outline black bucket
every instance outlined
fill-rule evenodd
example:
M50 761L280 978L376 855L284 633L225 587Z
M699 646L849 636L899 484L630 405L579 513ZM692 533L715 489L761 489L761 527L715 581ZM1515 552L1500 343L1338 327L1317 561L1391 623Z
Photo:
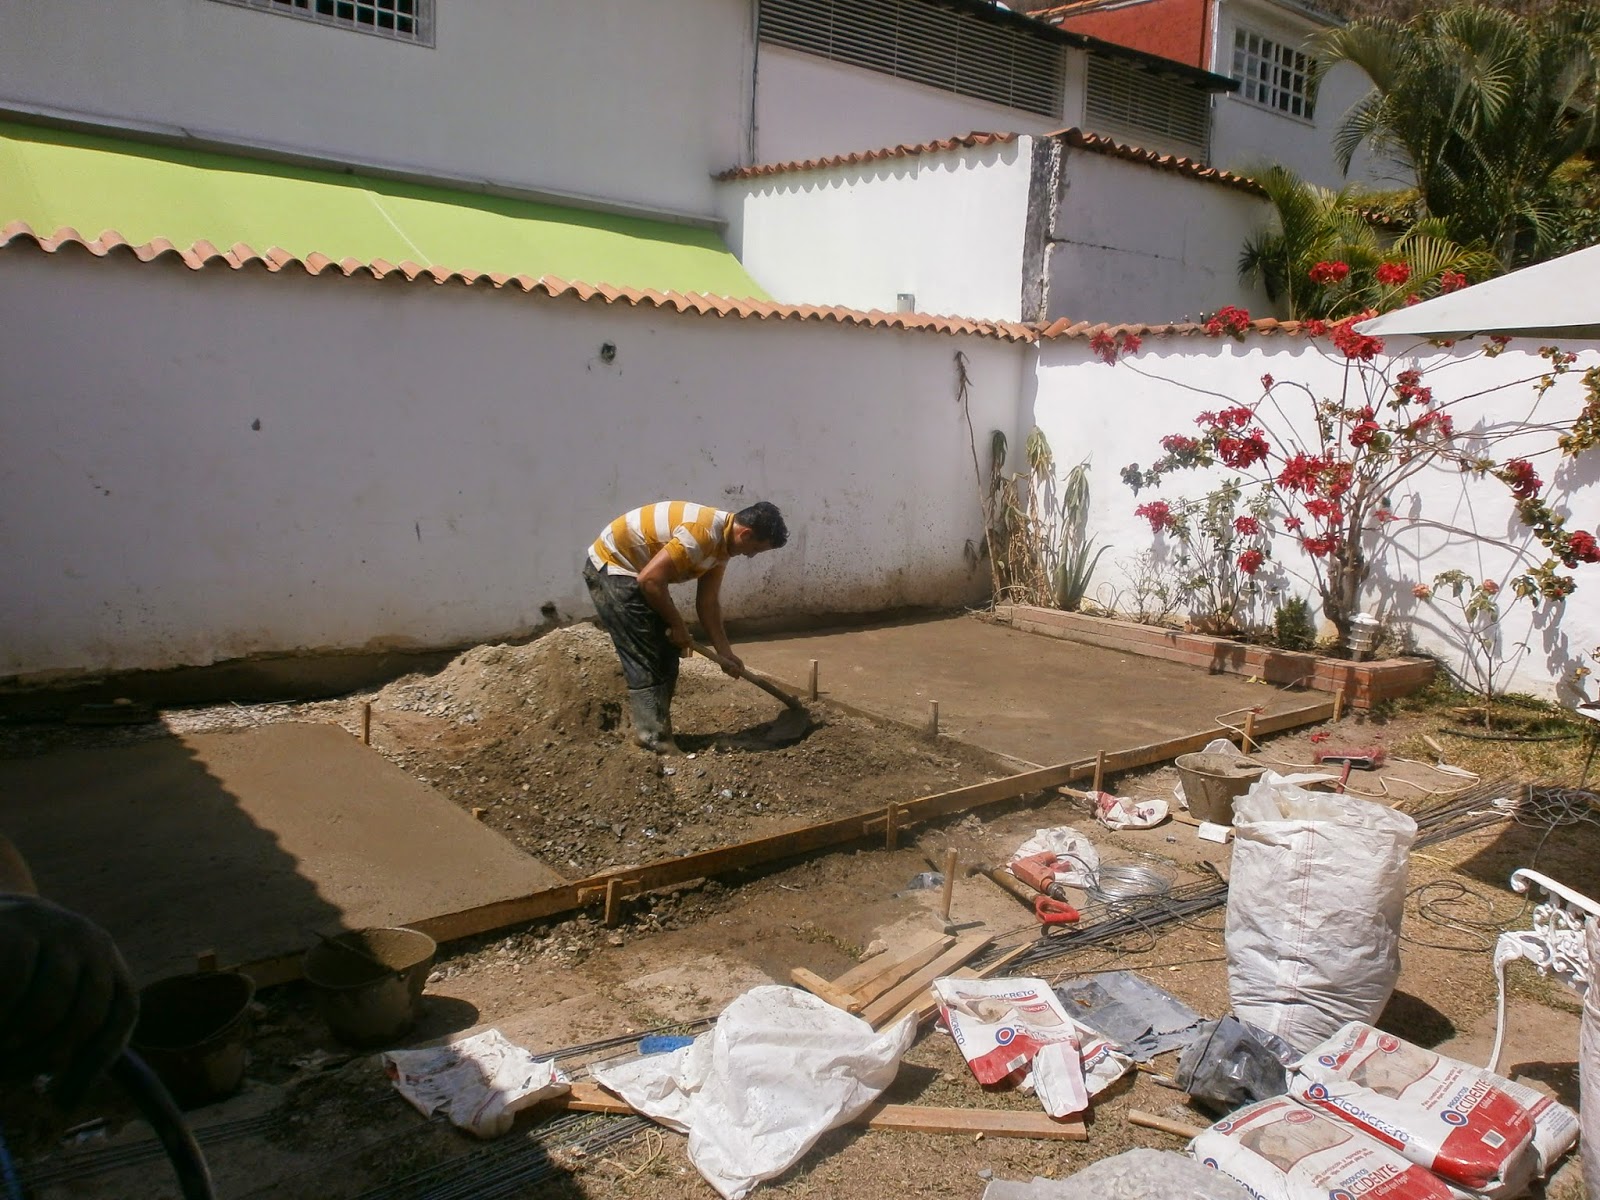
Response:
M132 1046L159 1077L180 1106L187 1109L219 1101L234 1093L242 1083L247 1059L246 1045L250 1034L249 1011L254 991L253 981L241 973L211 971L170 977L148 985L140 992L140 1016L131 1038Z
M353 1046L368 1047L394 1042L410 1030L420 1012L422 992L436 955L436 944L430 936L406 927L365 929L346 933L313 946L303 958L303 975L311 987L317 1009L337 1039Z

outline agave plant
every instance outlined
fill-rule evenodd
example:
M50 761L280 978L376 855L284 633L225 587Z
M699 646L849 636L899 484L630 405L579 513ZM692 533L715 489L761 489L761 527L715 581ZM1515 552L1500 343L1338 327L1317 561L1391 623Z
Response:
M1080 606L1100 557L1108 547L1093 548L1094 539L1087 536L1090 499L1088 476L1090 463L1085 459L1068 472L1062 488L1060 507L1061 543L1055 576L1054 599L1056 607L1066 611L1076 611Z

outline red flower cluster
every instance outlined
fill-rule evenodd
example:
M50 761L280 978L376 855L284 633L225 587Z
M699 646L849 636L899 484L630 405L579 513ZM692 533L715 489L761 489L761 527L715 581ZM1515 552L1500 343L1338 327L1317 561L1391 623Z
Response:
M1439 277L1440 293L1449 293L1466 287L1468 281L1464 274L1451 270L1444 270Z
M1204 332L1210 336L1221 336L1225 334L1237 338L1242 338L1249 328L1251 319L1247 310L1231 305L1221 308L1204 323Z
M1306 501L1305 506L1307 513L1320 521L1337 525L1342 523L1344 515L1341 508L1333 501L1320 497L1314 497Z
M1319 558L1328 556L1337 548L1338 538L1336 534L1328 533L1315 538L1307 537L1301 537L1301 545L1305 552L1311 556Z
M1409 265L1403 262L1385 262L1378 267L1375 272L1375 277L1379 283L1388 286L1397 286L1405 283L1410 279L1411 269Z
M1262 388L1270 391L1274 385L1275 381L1273 376L1269 373L1261 375L1260 381Z
M1175 434L1165 436L1161 440L1161 445L1168 453L1182 457L1194 455L1198 453L1201 447L1198 439Z
M1284 521L1284 525L1287 530L1291 532L1299 532L1303 527L1303 523L1301 519L1296 517L1287 517Z
M1415 369L1400 371L1396 378L1394 388L1396 395L1396 404L1415 403L1426 405L1432 402L1432 393L1430 388L1421 385L1422 371Z
M1252 548L1246 550L1239 556L1237 561L1239 570L1246 575L1255 575L1265 561L1265 554L1259 549Z
M1600 562L1600 543L1592 533L1578 529L1569 535L1567 542L1567 555L1563 556L1567 566L1571 567L1580 562L1591 563Z
M1331 261L1325 260L1317 263L1309 270L1309 277L1313 283L1326 286L1340 282L1347 278L1350 272L1349 265L1342 261Z
M1327 462L1322 458L1313 456L1303 452L1298 452L1287 459L1277 479L1278 484L1289 491L1312 492L1318 485L1322 471Z
M1101 329L1092 336L1089 343L1091 351L1108 364L1113 364L1119 354L1127 354L1136 352L1141 348L1142 338L1138 334L1124 331L1113 335L1109 330Z
M1411 429L1412 435L1419 438L1426 435L1430 429L1436 430L1441 439L1448 440L1453 436L1453 419L1450 415L1436 411L1426 413L1414 423Z
M1304 327L1308 336L1318 337L1326 335L1328 331L1328 325L1326 321L1319 319L1312 319L1304 323Z
M1148 520L1153 533L1159 534L1175 525L1176 520L1168 503L1157 499L1139 506L1134 511L1135 516Z
M1264 433L1259 430L1253 430L1244 437L1223 436L1217 440L1217 453L1226 466L1236 469L1244 469L1266 460L1271 448Z
M1356 332L1354 325L1358 322L1366 319L1372 314L1360 314L1339 322L1333 326L1332 334L1335 345L1346 358L1369 362L1385 348L1381 339Z
M1353 426L1349 434L1349 441L1353 447L1363 447L1370 444L1379 431L1379 427L1377 423L1371 420L1362 420Z
M1543 485L1531 463L1521 458L1507 461L1495 474L1510 486L1514 497L1520 501L1531 499L1537 496Z
M1196 423L1204 427L1222 430L1241 429L1249 423L1254 414L1249 407L1240 405L1226 409L1219 412L1204 411L1196 419Z
M1237 517L1232 524L1236 533L1246 536L1254 536L1261 533L1261 525L1257 518L1247 515Z

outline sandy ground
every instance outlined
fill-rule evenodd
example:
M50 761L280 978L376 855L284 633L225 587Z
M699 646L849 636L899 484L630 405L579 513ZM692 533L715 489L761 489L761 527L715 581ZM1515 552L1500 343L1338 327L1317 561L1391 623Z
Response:
M776 713L774 702L703 667L688 669L675 717L690 753L663 761L627 746L613 659L593 631L572 630L526 647L479 647L432 677L403 679L372 695L374 746L526 850L569 875L691 851L866 807L1008 773L1009 767L970 746L818 705L823 727L789 750L756 750L747 735ZM1107 860L1157 863L1181 883L1202 881L1201 860L1227 872L1230 852L1176 823L1113 834L1088 821L1078 801L1058 796L991 807L927 830L895 851L867 845L638 899L615 931L583 916L444 947L412 1043L491 1026L536 1052L556 1051L713 1017L732 997L802 966L834 978L876 943L899 944L937 928L937 893L911 884L949 846L966 862L1001 859L1038 828L1073 823L1090 834ZM548 1127L549 1116L527 1113L509 1138L488 1146L418 1116L390 1088L375 1059L339 1047L319 1024L302 988L285 987L262 994L247 1084L238 1097L196 1113L223 1197L525 1196L707 1198L714 1194L688 1163L682 1137L658 1129L592 1154L551 1153L548 1179L495 1191L493 1167ZM1600 865L1592 811L1572 808L1558 826L1506 822L1413 855L1400 985L1380 1023L1396 1034L1482 1062L1492 1036L1495 989L1488 951L1497 928L1526 926L1524 903L1504 886L1513 867L1534 865L1588 894L1600 894ZM1127 1124L1130 1108L1205 1123L1180 1095L1137 1073L1098 1100L1086 1144L839 1130L830 1134L762 1195L978 1198L988 1178L1056 1177L1133 1145L1178 1149L1182 1141ZM1229 1009L1221 908L1192 921L1054 958L1038 970L1053 981L1115 968L1135 968L1209 1017ZM1274 740L1262 752L1280 765L1302 764L1327 745L1382 743L1396 760L1359 786L1406 807L1467 781L1438 771L1420 735L1440 730L1437 712L1364 717ZM1576 1104L1576 1006L1564 990L1514 966L1507 1070ZM176 1196L162 1164L147 1162L85 1179L82 1172L148 1137L115 1096L102 1092L76 1119L105 1118L104 1126L42 1164L81 1177L39 1189L41 1197ZM1032 1097L978 1087L946 1033L931 1029L910 1052L888 1099L919 1104L1037 1110ZM982 924L1004 944L1038 937L1032 914L980 875L956 881L952 918ZM277 720L335 721L353 729L363 696L339 703L166 713L168 727L189 730ZM151 731L74 729L12 738L7 752L24 755L67 742L151 736ZM1171 795L1171 768L1116 779L1119 795ZM1549 1187L1551 1197L1583 1195L1570 1164ZM20 1141L29 1158L46 1144L34 1129ZM589 1053L562 1057L576 1073Z

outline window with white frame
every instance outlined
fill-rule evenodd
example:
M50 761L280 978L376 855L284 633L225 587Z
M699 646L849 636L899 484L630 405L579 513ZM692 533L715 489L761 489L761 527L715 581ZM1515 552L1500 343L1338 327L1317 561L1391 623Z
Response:
M1289 115L1311 120L1314 115L1315 93L1315 61L1301 51L1248 30L1235 29L1232 77L1241 83L1239 95L1251 102Z
M219 0L232 5L279 14L312 22L429 46L434 45L433 30L434 0Z

